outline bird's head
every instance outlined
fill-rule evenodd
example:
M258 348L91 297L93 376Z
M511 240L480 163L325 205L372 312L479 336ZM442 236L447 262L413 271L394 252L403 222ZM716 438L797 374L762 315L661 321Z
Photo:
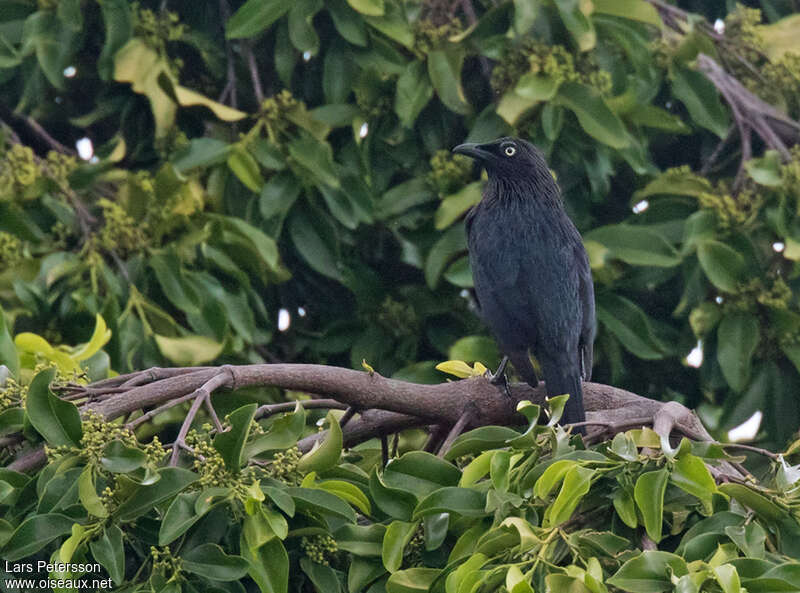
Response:
M473 158L485 167L490 177L517 178L538 177L544 174L551 175L543 154L533 145L527 141L511 137L504 137L491 142L480 144L468 143L459 145L452 149L454 153L466 155Z

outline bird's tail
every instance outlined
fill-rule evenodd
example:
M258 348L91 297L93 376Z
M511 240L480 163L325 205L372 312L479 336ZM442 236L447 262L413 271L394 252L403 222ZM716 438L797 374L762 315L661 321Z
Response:
M580 373L579 369L570 369L557 365L547 364L540 360L548 397L552 397L568 393L570 397L567 402L560 423L567 424L585 421L585 414ZM574 432L585 434L585 429L577 426Z

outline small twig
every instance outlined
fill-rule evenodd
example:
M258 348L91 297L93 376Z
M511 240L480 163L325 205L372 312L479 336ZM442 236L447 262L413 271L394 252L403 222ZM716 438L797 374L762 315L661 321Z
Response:
M204 402L207 410L211 418L215 428L218 433L224 431L224 428L212 404L210 394L207 394L204 398Z
M77 154L76 151L62 144L54 138L35 120L29 116L18 116L20 120L24 122L35 134L41 138L52 148L58 152L71 155Z
M357 410L356 410L355 406L349 406L345 412L339 420L340 428L344 428L346 425L355 414Z
M243 42L243 46L251 77L254 92L259 108L264 99L264 94L257 63L252 49L252 45L248 42Z
M643 551L653 551L658 549L656 543L645 533L641 538L641 546Z
M378 436L380 436L381 449L382 463L382 467L385 468L388 463L389 459L389 455L388 440L386 433L382 433Z
M439 424L430 427L428 437L423 447L423 451L429 452L433 452L437 450L440 444L446 435L446 426Z
M226 99L230 97L229 105L234 108L238 108L237 93L237 84L234 60L234 55L232 45L226 36L225 41L225 46L227 63L226 72L226 84L218 100L221 103L225 103ZM224 28L231 15L231 11L227 0L219 0L221 23L223 30L223 37L225 33Z
M756 453L777 461L779 459L779 455L762 448L740 443L718 443L724 448L728 448L739 449L748 451Z
M472 420L473 414L472 410L470 409L464 411L464 412L450 431L441 446L438 453L439 458L444 456L450 448L455 439L462 433Z
M20 434L13 434L13 435L2 437L0 437L0 449L17 445L23 441L23 436Z
M186 437L193 421L199 409L204 402L204 395L201 393L196 393L195 399L181 426L179 433L172 447L172 452L169 464L171 467L177 466L180 448L192 451L185 442Z
M142 424L173 407L195 398L197 396L196 391L170 401L149 411L141 416L137 417L126 424L126 428L133 430Z
M296 400L287 402L272 404L266 404L258 408L255 413L255 419L258 419L280 413L294 411L298 402ZM312 399L314 400L300 401L300 405L305 409L336 409L347 410L348 406L336 400L330 399Z
M731 125L724 139L719 142L706 161L700 171L701 175L706 176L710 171L713 164L718 160L725 148L729 145L733 138L736 127Z

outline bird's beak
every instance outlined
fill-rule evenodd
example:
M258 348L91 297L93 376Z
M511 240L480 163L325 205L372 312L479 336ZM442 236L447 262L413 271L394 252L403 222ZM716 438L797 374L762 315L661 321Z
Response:
M454 153L461 154L483 161L489 159L492 155L482 145L473 143L465 143L457 146L452 150Z

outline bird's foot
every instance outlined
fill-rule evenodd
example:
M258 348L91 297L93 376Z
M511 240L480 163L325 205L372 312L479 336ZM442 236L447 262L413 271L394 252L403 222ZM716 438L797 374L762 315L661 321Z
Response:
M486 375L492 385L500 386L503 392L508 398L512 398L507 377L505 373L505 368L509 359L504 356L497 370L493 373L487 370Z

